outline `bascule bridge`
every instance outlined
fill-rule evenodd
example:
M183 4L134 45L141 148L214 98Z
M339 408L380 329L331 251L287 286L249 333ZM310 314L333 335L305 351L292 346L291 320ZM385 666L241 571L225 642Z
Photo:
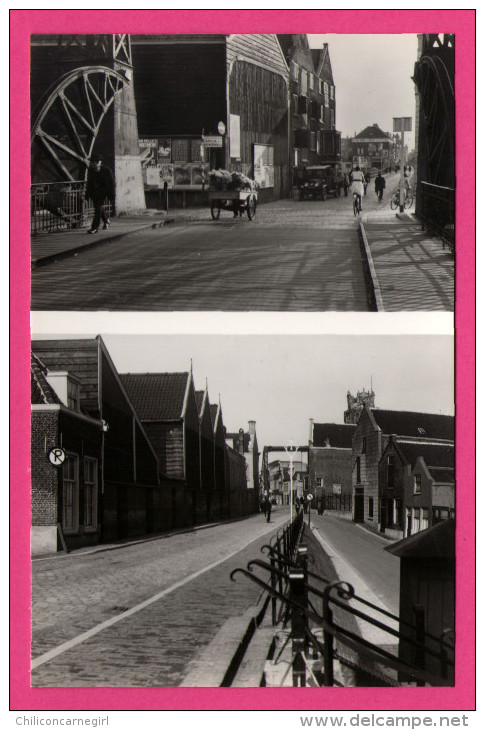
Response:
M413 78L416 89L416 126L417 170L416 214L429 228L443 237L454 248L455 180L455 105L454 82L454 36L449 34L419 34L418 39L418 59L415 65Z
M32 35L31 40L31 175L33 184L53 185L81 198L90 160L94 153L102 155L107 165L111 167L115 175L116 209L117 214L137 211L145 208L145 202L140 161L130 36L125 34L91 35Z

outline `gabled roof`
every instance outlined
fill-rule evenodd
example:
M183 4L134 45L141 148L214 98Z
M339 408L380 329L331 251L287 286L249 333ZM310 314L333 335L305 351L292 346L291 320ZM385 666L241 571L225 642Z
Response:
M426 557L443 558L453 559L455 555L455 519L448 519L391 545L384 548L388 552L399 557L412 558L422 558Z
M445 415L438 414L411 412L384 410L373 408L370 410L376 423L383 433L388 434L394 434L402 436L411 436L426 439L440 439L454 441L454 417Z
M195 391L195 394L198 412L199 416L201 415L204 402L205 391L203 390L201 391Z
M439 468L428 468L430 475L434 481L439 484L454 484L455 480L455 469Z
M122 383L141 421L160 421L177 420L182 418L186 393L190 376L188 372L180 373L130 373L120 375Z
M398 440L397 443L399 448L405 457L408 463L414 466L417 458L422 456L428 468L433 467L443 467L454 468L455 454L454 445L442 444L410 443Z
M313 446L318 447L325 447L327 437L330 442L330 447L345 448L352 449L352 439L356 428L355 424L313 423Z
M384 137L389 139L388 134L380 129L378 125L374 124L375 125L370 125L356 135L356 138L382 138Z
M47 382L46 377L48 370L41 360L32 351L31 356L31 404L40 404L61 405L61 402L51 385Z

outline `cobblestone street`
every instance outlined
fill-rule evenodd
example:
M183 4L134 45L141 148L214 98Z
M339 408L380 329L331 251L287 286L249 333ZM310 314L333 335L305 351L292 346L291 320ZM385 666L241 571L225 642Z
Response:
M146 686L177 686L182 682L187 664L212 638L228 617L240 615L259 598L259 589L248 580L229 581L230 571L260 555L260 548L288 518L287 510L280 508L274 512L270 526L261 514L244 520L190 531L108 551L87 551L32 561L32 686Z

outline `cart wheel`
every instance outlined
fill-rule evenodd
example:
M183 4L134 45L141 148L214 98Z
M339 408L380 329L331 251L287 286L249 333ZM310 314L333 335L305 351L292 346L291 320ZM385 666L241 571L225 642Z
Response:
M257 205L256 199L254 196L250 196L247 203L247 211L248 219L251 220L253 219L256 213L256 209Z
M211 207L211 215L213 220L219 219L220 215L221 208L220 204L216 206L217 205L212 204Z

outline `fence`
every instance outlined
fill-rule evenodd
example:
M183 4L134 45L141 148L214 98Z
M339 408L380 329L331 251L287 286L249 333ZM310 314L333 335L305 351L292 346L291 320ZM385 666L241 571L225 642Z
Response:
M94 206L91 200L85 201L86 182L82 181L74 181L72 182L46 183L38 183L31 185L31 235L35 236L40 234L86 227L89 225L94 214ZM109 217L112 213L112 207L110 201L106 200L103 208Z
M455 190L451 188L436 185L423 181L419 181L417 193L416 215L426 229L435 235L439 236L443 242L443 245L448 247L453 254L455 247Z
M454 655L453 632L447 629L440 638L425 632L425 619L423 610L416 611L416 621L414 625L358 596L351 585L342 581L330 581L308 569L307 548L302 543L304 528L301 512L291 525L261 550L267 551L269 561L257 559L249 562L246 569L238 568L231 573L231 580L238 573L243 574L268 592L271 597L273 627L291 625L289 637L292 643L292 686L336 686L334 662L341 657L342 648L353 653L357 657L353 668L379 678L378 683L396 687L402 682L422 686L452 686L454 679ZM366 630L355 631L350 628L358 619L360 626L368 626L381 632L384 638L379 644L365 639ZM411 647L413 661L398 658L388 648L397 638L400 646ZM254 573L255 568L269 573L269 580L262 579ZM346 657L347 666L352 666Z

